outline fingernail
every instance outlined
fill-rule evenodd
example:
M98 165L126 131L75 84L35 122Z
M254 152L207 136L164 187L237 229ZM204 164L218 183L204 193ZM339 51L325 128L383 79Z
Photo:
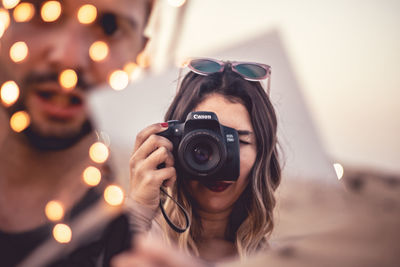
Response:
M161 125L161 126L165 128L166 127L168 127L168 122L164 122L159 124Z

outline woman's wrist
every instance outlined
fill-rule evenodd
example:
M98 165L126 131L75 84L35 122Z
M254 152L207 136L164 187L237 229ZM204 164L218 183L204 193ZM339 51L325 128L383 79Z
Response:
M157 215L157 209L155 210L150 207L146 205L141 203L129 196L125 199L125 203L124 207L129 216L130 223L132 230L140 232L145 232L149 231L151 227L152 221Z

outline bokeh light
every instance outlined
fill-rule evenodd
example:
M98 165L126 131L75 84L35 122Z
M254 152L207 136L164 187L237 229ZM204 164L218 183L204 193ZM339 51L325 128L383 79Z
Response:
M72 236L72 232L69 226L65 224L56 224L54 228L53 229L53 236L56 241L60 243L69 243L71 240Z
M129 78L128 74L124 71L120 70L117 70L112 73L111 74L109 78L109 83L112 88L117 91L122 90L126 88L129 82Z
M109 48L107 44L105 42L101 41L96 41L90 46L89 50L89 54L92 60L95 61L99 61L104 60L107 56L109 52Z
M85 4L87 5L84 5L79 8L77 16L80 23L85 24L89 24L96 20L97 15L97 11L96 7L90 4Z
M17 100L19 96L20 92L18 85L13 81L6 81L1 87L0 92L1 100L5 106L9 106L15 103Z
M143 51L141 52L137 55L136 60L137 64L142 68L148 68L150 65L150 60L146 53Z
M117 206L123 204L124 194L122 190L119 186L114 185L110 185L105 189L104 194L104 198L107 203L112 206Z
M90 186L96 186L100 183L101 179L101 173L99 169L93 166L90 166L86 168L83 173L83 179L86 184Z
M58 1L47 1L42 5L41 12L41 16L44 22L52 22L56 20L60 17L61 13L62 10L61 5Z
M333 165L337 176L339 180L343 177L344 171L344 170L342 165L338 163L334 163Z
M136 63L132 62L129 62L124 65L123 70L127 73L129 77L133 75L134 72L138 69L138 65Z
M15 7L20 1L21 0L2 0L2 2L3 6L7 9L11 9Z
M95 142L97 143L92 144L90 148L89 149L89 155L92 161L96 162L97 163L102 163L106 161L109 155L109 151L107 147L104 143L100 142Z
M20 41L13 44L10 49L10 57L13 61L17 63L22 61L27 57L28 53L28 47L25 42Z
M169 5L173 6L174 7L180 7L185 4L186 0L168 0Z
M32 19L34 15L35 11L34 5L32 3L24 2L20 4L14 9L13 14L14 20L17 22L26 22Z
M18 111L11 116L10 121L10 125L13 131L14 130L16 132L20 132L27 128L29 126L30 122L30 118L29 114L25 111Z
M78 79L77 75L75 71L71 69L67 69L63 71L62 71L59 76L59 82L61 86L65 89L70 90L74 88L76 86Z
M59 201L54 201L54 200L48 202L45 208L45 214L48 219L52 221L57 221L61 220L64 216L64 209L62 205Z
M0 39L8 27L10 22L10 18L9 13L6 9L2 8L0 8Z

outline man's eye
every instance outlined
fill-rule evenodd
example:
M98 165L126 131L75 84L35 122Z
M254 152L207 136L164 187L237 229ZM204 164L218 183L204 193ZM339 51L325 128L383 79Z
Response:
M116 33L118 29L118 25L116 15L112 13L104 13L100 18L100 19L99 23L102 28L102 29L106 35L111 36Z

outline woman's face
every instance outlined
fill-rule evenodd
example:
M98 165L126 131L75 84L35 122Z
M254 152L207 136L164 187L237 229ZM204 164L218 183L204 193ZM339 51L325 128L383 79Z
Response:
M256 158L256 142L249 114L244 105L238 102L232 102L220 94L211 94L196 107L193 111L210 111L216 113L221 124L238 130L240 142L240 175L237 181L233 183L220 181L210 182L206 184L198 181L192 180L188 183L188 188L189 193L193 198L196 203L193 203L195 208L200 212L215 213L230 212L233 206L246 187L249 182L248 177Z

